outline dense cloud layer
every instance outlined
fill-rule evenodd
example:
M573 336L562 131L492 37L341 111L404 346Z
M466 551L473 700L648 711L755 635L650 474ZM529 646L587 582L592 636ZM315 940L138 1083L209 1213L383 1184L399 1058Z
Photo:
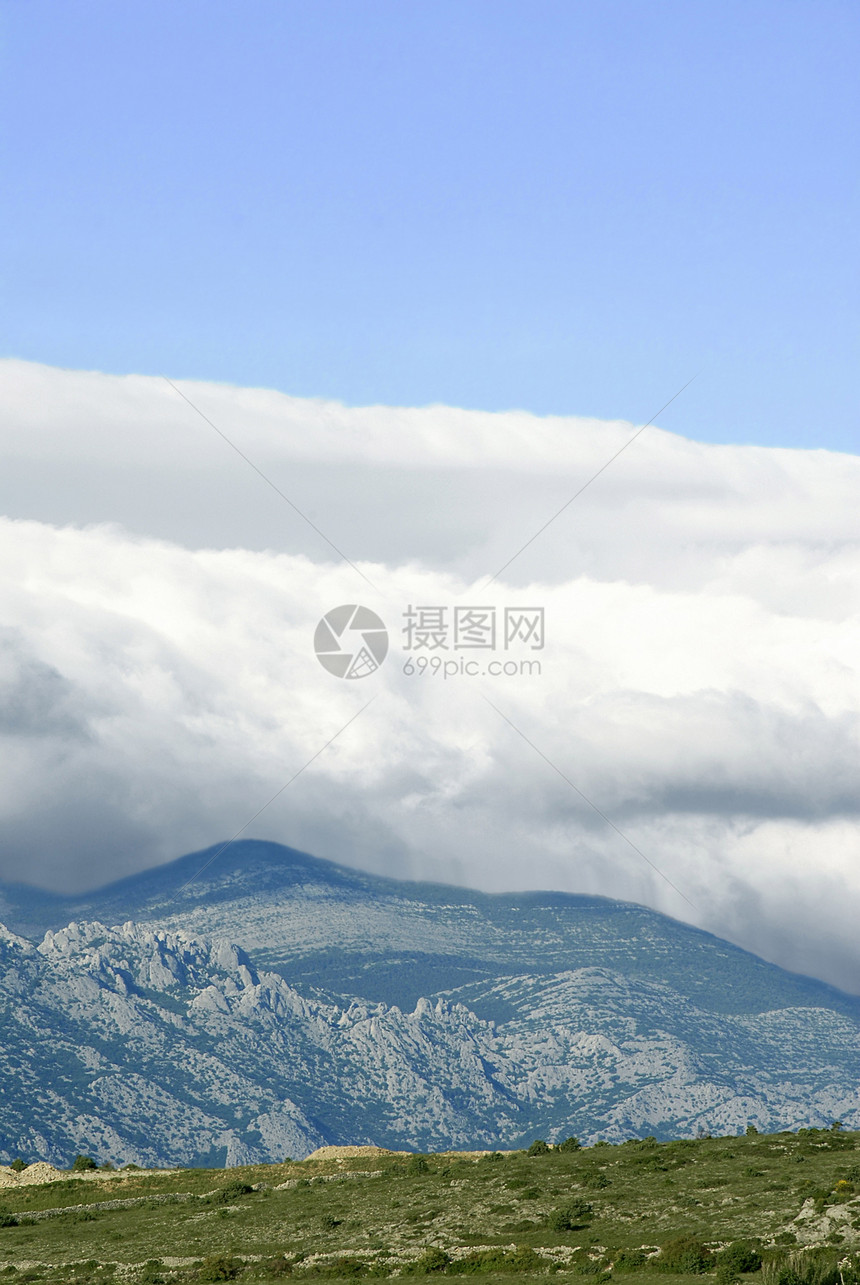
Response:
M490 888L551 887L633 898L702 924L770 957L860 991L856 934L860 792L857 457L702 445L650 428L492 586L480 586L635 430L631 425L470 413L446 408L353 410L256 391L186 385L182 388L371 579L363 582L166 384L6 364L0 538L0 877L78 889L231 836L371 698L377 698L261 816L248 832L388 874L443 878ZM500 644L496 660L530 662L532 671L498 676L406 675L402 616L408 605L544 607L547 639L542 651ZM380 672L349 683L326 674L313 653L314 625L331 606L359 600L381 613L393 639ZM643 858L558 775L559 771L618 826ZM449 634L445 658L489 660L492 653L457 651ZM487 702L487 698L534 744L530 746Z

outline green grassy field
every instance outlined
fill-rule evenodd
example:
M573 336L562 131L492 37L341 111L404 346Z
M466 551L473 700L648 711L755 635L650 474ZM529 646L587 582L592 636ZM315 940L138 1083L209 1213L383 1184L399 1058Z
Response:
M370 1155L224 1170L124 1171L93 1178L0 1188L0 1278L14 1282L176 1282L413 1276L481 1275L484 1281L562 1274L636 1282L660 1274L679 1282L705 1277L724 1285L741 1278L760 1285L860 1285L860 1174L860 1135L835 1129L661 1143L640 1141L531 1154Z

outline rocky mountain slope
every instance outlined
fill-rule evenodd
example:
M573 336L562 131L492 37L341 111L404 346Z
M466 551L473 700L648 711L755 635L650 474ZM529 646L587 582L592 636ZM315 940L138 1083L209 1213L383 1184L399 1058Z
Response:
M21 886L0 885L0 922L32 941L75 920L118 924L129 920L200 937L229 938L251 953L258 965L280 973L294 986L308 985L412 1008L421 996L513 974L547 974L585 967L604 967L631 979L670 985L709 1012L745 1013L795 1006L822 1006L860 1018L860 1001L813 979L792 975L714 936L637 905L604 898L544 892L489 895L458 887L381 878L271 843L244 840L231 845L207 865L219 846L117 882L84 897L60 897Z
M79 1150L118 1164L235 1164L303 1156L322 1143L368 1143L422 1150L462 1147L508 1148L535 1138L667 1136L826 1124L836 1118L860 1126L860 1018L857 1001L810 979L795 977L717 939L638 907L598 899L539 894L495 898L456 889L379 880L270 845L246 844L221 870L178 891L205 853L74 901L5 888L3 913L31 936L0 933L0 1162L20 1155L64 1164ZM68 923L69 912L102 912Z

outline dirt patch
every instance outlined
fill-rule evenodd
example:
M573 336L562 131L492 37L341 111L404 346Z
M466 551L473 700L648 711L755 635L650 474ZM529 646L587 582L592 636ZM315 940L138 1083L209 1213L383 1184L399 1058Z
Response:
M37 1162L28 1166L19 1173L10 1167L0 1166L0 1187L4 1187L47 1183L68 1178L69 1174L45 1162Z
M338 1160L364 1157L394 1155L410 1155L414 1153L406 1151L394 1151L374 1146L332 1146L320 1147L308 1156L307 1160Z

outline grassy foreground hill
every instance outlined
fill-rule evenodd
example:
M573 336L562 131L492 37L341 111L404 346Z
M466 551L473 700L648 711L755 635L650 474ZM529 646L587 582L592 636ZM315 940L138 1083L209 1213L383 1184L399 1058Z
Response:
M860 1272L860 1134L834 1129L656 1143L649 1139L579 1148L573 1142L551 1149L537 1142L526 1152L415 1155L354 1148L352 1156L328 1148L321 1158L228 1170L123 1171L69 1176L49 1183L14 1183L0 1187L0 1276L16 1284L23 1281L131 1283L339 1279L362 1277L481 1275L484 1280L555 1275L638 1282L666 1275L680 1284L695 1277L724 1285L739 1279L762 1285L858 1285Z

